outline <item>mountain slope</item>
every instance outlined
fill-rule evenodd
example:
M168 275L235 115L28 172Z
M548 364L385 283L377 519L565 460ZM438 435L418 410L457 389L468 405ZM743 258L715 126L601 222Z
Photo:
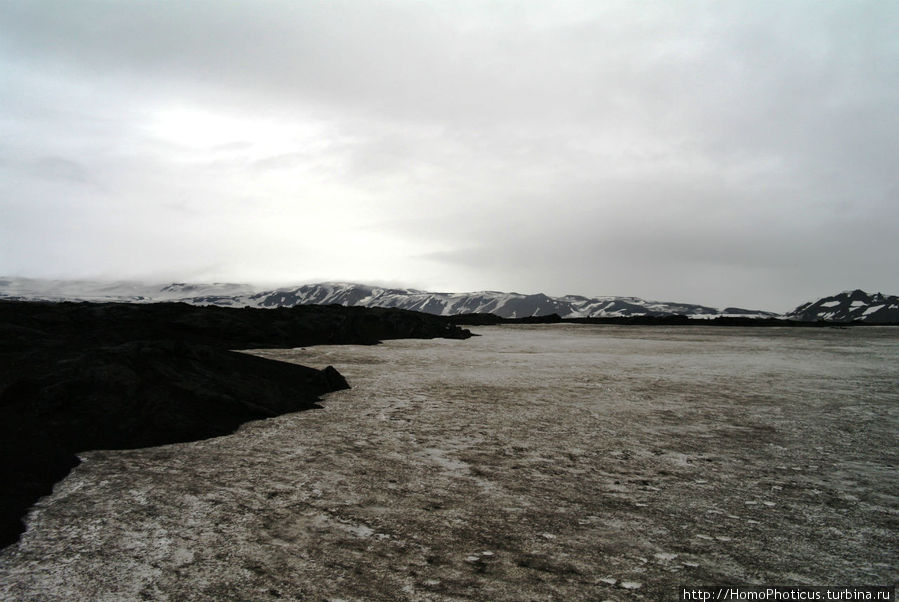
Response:
M253 290L252 286L237 284L185 284L151 285L127 283L65 282L7 278L0 280L0 299L61 301L69 300L148 302L161 301L178 301L196 305L215 305L227 307L289 307L309 304L399 308L440 315L475 313L492 313L508 319L555 314L568 318L587 317L614 317L683 315L702 318L725 316L756 317L776 317L772 312L731 308L720 311L715 308L694 304L648 301L634 297L587 297L572 295L561 297L551 297L541 293L527 294L486 291L466 293L449 293L431 292L414 289L388 288L350 283L320 283L262 291Z
M262 290L247 284L224 283L198 284L185 283L153 284L126 282L65 281L16 278L0 278L0 300L22 300L120 302L140 303L174 301L197 305L273 308L301 305L330 305L398 308L439 315L490 313L506 318L519 318L557 314L564 318L662 316L680 315L695 318L738 317L759 318L781 318L799 321L859 321L878 324L899 322L899 297L880 293L870 294L860 290L847 291L803 304L783 316L771 312L733 307L723 309L684 303L649 301L640 298L611 296L589 297L574 295L551 297L541 293L527 294L486 291L463 293L432 292L415 289L382 287L351 283L331 282Z
M21 278L0 277L0 299L20 300L119 302L147 302L170 301L211 296L227 296L234 297L256 293L259 289L247 284L222 283L202 284L174 283L162 285L127 281L105 282L82 280L52 280Z
M857 289L852 291L845 291L838 294L803 304L783 316L788 319L804 321L815 321L819 320L839 322L846 322L858 320L870 323L899 323L899 297L894 295L886 296L881 293L870 294Z
M736 315L754 317L774 317L775 313L750 310L719 311L715 308L692 304L649 301L633 297L600 297L592 298L577 296L551 297L541 293L527 294L486 291L466 293L451 293L431 292L412 289L395 289L348 283L321 283L258 293L245 298L220 297L216 298L206 297L203 302L219 304L244 304L261 307L291 306L298 304L331 304L393 307L440 315L449 315L471 313L490 313L507 318L517 318L555 314L568 318L585 317L648 316L683 315L712 318L721 315Z

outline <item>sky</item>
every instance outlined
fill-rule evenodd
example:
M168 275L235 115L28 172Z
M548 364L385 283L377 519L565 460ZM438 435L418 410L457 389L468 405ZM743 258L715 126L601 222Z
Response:
M613 295L779 311L850 288L899 294L899 3L880 1L500 1L0 0L0 275L40 278L259 283L266 286L341 280L455 292L493 290L551 294Z

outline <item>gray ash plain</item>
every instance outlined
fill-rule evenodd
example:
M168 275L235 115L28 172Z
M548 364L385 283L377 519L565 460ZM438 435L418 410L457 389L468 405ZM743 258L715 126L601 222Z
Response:
M899 571L899 490L897 476L899 409L899 332L896 328L830 329L604 326L560 324L478 327L470 340L395 340L376 346L351 345L251 351L254 355L316 367L335 366L354 388L325 395L322 408L245 424L232 436L144 449L93 451L31 511L22 540L0 553L0 597L5 599L78 600L575 600L676 599L679 586L724 583L793 584L896 584Z

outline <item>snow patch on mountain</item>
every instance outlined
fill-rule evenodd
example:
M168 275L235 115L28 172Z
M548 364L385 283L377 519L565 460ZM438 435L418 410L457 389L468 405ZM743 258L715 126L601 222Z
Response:
M406 288L390 288L343 282L328 282L260 291L247 284L218 283L206 284L177 283L154 285L129 282L105 283L82 281L54 281L8 278L0 280L0 298L60 301L72 300L140 302L174 301L200 305L271 308L313 304L337 304L347 306L392 307L439 315L474 313L491 313L508 318L521 318L557 314L565 318L651 316L681 315L699 318L713 318L721 316L756 317L776 317L772 312L734 308L718 309L694 304L649 301L634 297L587 297L575 295L552 297L541 293L528 294L487 291L464 293L432 292Z
M125 281L113 282L50 280L19 278L0 278L0 299L21 300L123 302L141 303L171 301L200 305L271 308L313 304L337 304L346 306L393 307L440 315L472 313L492 313L509 319L557 314L564 318L654 316L682 315L697 319L712 319L718 317L782 318L803 321L821 320L839 322L859 320L871 323L899 323L899 297L879 293L869 294L861 290L846 291L803 304L783 316L771 312L733 307L722 309L693 304L645 300L635 297L565 295L560 297L551 297L542 293L527 294L492 291L461 293L433 292L409 288L392 288L344 282L329 282L263 290L248 284L232 283L178 283L152 284Z
M857 289L850 291L844 291L838 294L803 304L783 316L788 319L803 321L819 321L848 322L859 320L871 323L899 323L899 297L892 295L884 295L880 292L872 294Z
M192 284L185 283L151 284L129 281L118 281L112 282L80 280L54 280L0 277L0 299L60 301L131 302L180 301L186 299L209 297L234 297L252 294L258 289L250 285L230 283Z

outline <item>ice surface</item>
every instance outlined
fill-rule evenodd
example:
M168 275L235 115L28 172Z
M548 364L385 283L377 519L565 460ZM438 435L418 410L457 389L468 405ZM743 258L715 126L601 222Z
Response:
M354 388L327 396L322 409L251 423L230 437L142 450L83 452L86 461L31 513L22 542L0 553L0 599L82 600L369 599L436 600L674 599L683 583L894 583L899 575L895 552L896 487L899 332L896 328L814 329L554 325L483 327L468 341L390 341L380 345L258 351L259 355L321 367L332 364Z

